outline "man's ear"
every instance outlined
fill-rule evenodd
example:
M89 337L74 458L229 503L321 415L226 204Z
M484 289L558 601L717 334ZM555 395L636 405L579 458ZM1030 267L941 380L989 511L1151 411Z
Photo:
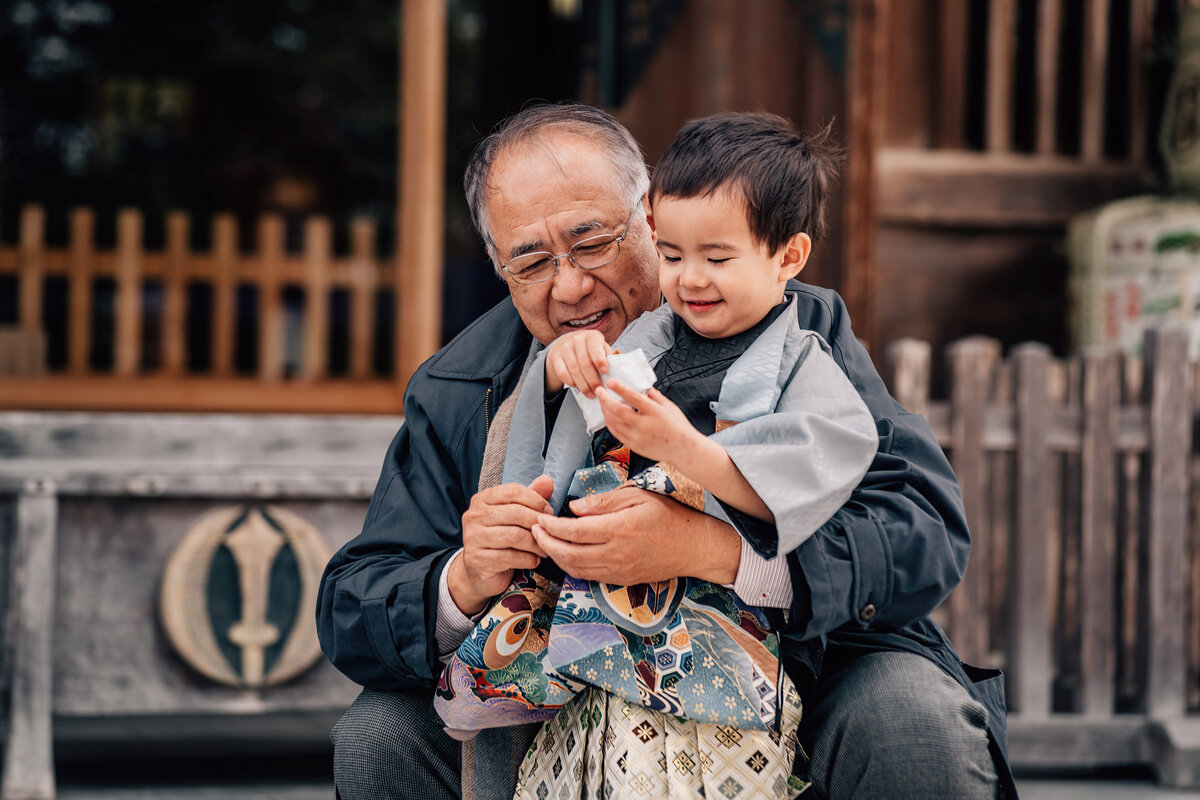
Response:
M796 277L802 270L806 264L812 249L812 241L807 233L797 233L782 246L781 250L782 256L780 264L780 278L784 280Z

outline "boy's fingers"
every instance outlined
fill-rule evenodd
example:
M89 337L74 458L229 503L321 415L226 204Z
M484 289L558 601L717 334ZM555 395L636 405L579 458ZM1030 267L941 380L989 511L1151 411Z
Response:
M622 383L616 380L610 380L607 385L619 398L627 403L635 409L639 408L640 402L645 400L645 396Z

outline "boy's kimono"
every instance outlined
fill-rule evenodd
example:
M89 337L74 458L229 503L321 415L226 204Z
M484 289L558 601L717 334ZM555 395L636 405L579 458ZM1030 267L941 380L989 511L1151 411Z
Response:
M587 684L664 713L746 729L774 729L781 685L776 628L763 609L749 606L730 589L688 577L627 587L576 580L550 567L518 576L451 659L438 686L435 705L451 733L465 737L482 728L547 719ZM874 458L878 442L874 419L818 334L798 327L794 297L788 294L786 307L728 368L711 408L717 420L714 436L773 514L778 537L748 542L765 559L794 550L844 504ZM572 394L565 397L547 441L543 351L527 373L510 428L503 481L527 484L543 472L555 478L550 505L559 513L572 497L618 487L627 480L628 449L592 453L592 438ZM732 521L724 505L663 462L632 475L632 484L670 495L723 520ZM666 305L630 324L614 347L624 353L639 347L653 366L673 346L676 320Z

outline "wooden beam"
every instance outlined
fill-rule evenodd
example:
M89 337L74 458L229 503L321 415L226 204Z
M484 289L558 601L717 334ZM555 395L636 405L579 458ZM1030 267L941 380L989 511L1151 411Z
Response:
M447 12L445 0L402 0L400 53L399 202L398 206L396 260L396 379L402 386L416 368L440 345L443 268L443 226Z
M147 375L124 379L113 375L50 375L39 377L6 377L0 384L0 410L91 411L210 411L255 413L374 414L398 414L402 412L402 399L394 382L377 380L371 381L332 380L307 382L263 382L255 378Z
M888 149L878 152L875 164L879 219L882 223L997 228L1057 228L1066 224L1073 216L1105 200L1128 195L1140 187L1139 170L1132 164L1105 164L1085 165L1074 159L1051 157L1028 157L1023 155Z

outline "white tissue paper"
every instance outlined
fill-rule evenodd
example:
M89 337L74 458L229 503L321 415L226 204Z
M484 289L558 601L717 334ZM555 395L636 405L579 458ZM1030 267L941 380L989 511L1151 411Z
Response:
M655 374L642 350L638 348L628 352L612 354L608 357L609 372L600 376L605 384L612 378L645 395L655 383ZM593 434L605 426L605 422L599 401L594 398L588 398L572 386L571 391L584 416L589 434Z

